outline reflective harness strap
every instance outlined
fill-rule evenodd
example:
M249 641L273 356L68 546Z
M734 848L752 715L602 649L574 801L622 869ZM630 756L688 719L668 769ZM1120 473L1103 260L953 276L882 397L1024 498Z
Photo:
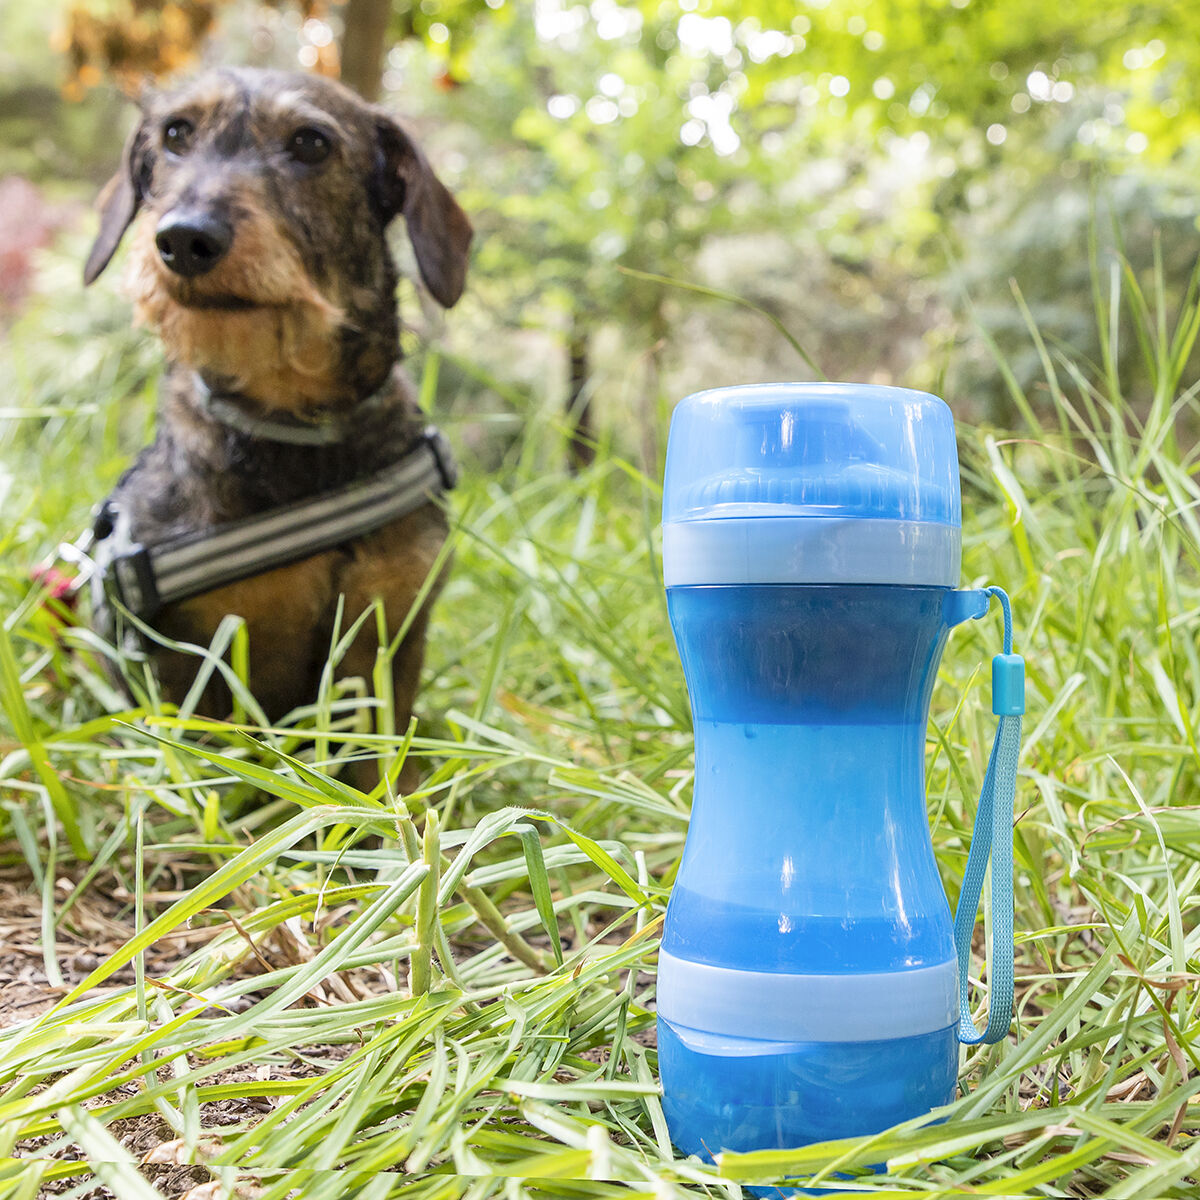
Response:
M1012 620L1009 598L1001 588L985 588L987 596L999 598L1004 618L1004 652L993 659L992 686L993 711L1000 718L979 801L967 864L954 920L954 935L959 971L959 1038L964 1044L994 1043L1006 1036L1011 1021L1014 1001L1013 830L1016 776L1019 756L1024 700L1024 659L1012 652ZM990 985L987 1027L981 1033L974 1024L969 996L969 970L972 938L989 857L992 865L991 914L992 951L989 978Z
M245 519L220 525L208 532L147 547L132 539L128 513L109 501L100 509L93 527L94 543L91 550L93 609L98 612L114 601L145 622L165 606L327 550L377 529L419 508L434 496L455 486L458 471L443 433L429 425L416 445L402 460L383 471L331 491Z

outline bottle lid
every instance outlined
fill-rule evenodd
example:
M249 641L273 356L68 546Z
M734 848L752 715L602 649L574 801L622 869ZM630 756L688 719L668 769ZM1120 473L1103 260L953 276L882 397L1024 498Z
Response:
M947 404L931 394L899 388L845 383L780 383L712 389L689 396L675 408L669 437L664 494L664 568L669 585L697 583L806 582L957 585L960 553L961 501L953 418Z

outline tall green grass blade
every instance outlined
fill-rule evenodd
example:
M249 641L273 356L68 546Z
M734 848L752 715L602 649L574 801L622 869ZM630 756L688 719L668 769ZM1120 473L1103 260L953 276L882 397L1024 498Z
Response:
M90 855L75 809L49 759L44 743L38 735L26 701L11 635L7 624L0 622L0 701L18 739L23 745L38 777L47 792L66 833L72 851L78 858L86 860Z

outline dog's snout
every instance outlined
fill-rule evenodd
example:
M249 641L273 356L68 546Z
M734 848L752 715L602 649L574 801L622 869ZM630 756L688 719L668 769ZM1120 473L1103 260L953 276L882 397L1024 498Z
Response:
M157 226L155 244L163 262L172 272L188 278L203 274L215 267L228 251L233 239L233 231L229 224L210 213L191 211L176 211L167 214Z

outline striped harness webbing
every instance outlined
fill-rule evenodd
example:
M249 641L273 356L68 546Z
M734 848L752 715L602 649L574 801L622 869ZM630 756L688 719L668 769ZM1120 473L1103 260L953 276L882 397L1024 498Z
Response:
M104 633L111 633L113 602L148 624L162 607L311 556L369 533L411 512L457 483L457 468L445 437L435 426L427 426L417 444L403 458L382 471L312 497L196 534L146 546L133 540L128 512L110 498L98 511L88 538L76 548L90 557L93 619Z

